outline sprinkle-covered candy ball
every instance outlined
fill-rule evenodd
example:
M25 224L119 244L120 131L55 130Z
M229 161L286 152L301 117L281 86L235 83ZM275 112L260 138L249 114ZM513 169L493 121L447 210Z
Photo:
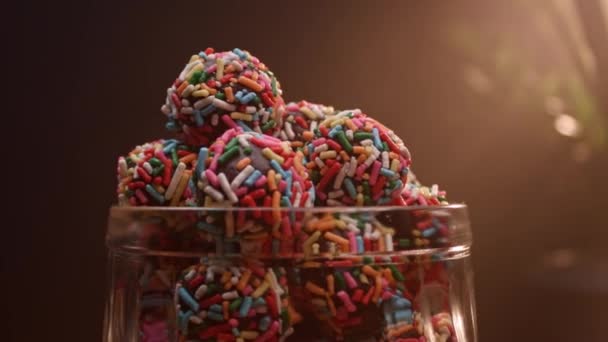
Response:
M117 189L119 204L127 206L179 206L196 205L195 195L196 191L195 185L192 179L192 171L197 160L197 155L191 147L176 140L165 140L161 139L135 147L128 155L119 157L117 170L119 183Z
M303 100L299 102L291 102L286 105L283 115L283 126L279 137L283 140L292 141L292 147L301 147L303 142L310 141L314 136L314 131L318 128L318 124L334 113L334 107L311 103Z
M207 146L226 129L239 127L246 131L252 131L276 136L281 128L281 117L284 104L280 84L272 72L257 58L248 52L239 49L223 52L215 52L211 47L197 55L193 55L174 83L167 91L166 103L160 109L168 117L167 128L180 134L180 138L192 145Z
M393 203L394 199L399 197L407 179L408 169L411 163L410 153L397 135L380 123L357 110L347 110L328 117L320 123L313 139L307 143L304 149L308 161L307 166L316 189L316 204L320 206L367 205L383 205Z

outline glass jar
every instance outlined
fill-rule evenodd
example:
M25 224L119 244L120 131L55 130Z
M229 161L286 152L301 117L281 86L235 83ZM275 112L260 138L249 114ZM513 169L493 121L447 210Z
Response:
M109 251L109 277L104 329L104 341L370 341L420 342L425 341L476 341L475 311L470 250L472 241L466 205L451 205L431 207L361 207L296 209L248 208L193 208L111 207L107 236Z

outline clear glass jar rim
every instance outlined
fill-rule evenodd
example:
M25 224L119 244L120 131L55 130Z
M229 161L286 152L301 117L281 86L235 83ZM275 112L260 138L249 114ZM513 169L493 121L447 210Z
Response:
M228 207L224 206L210 207L185 207L147 206L121 206L113 205L110 209L111 213L157 212L221 212L230 211L234 212L239 211L249 212L254 211L274 211L279 210L283 212L310 213L355 213L366 212L373 213L403 211L403 212L420 211L435 211L446 210L450 211L467 210L467 205L463 203L454 203L454 204L434 206L348 206L297 208L282 207L278 208L270 207Z

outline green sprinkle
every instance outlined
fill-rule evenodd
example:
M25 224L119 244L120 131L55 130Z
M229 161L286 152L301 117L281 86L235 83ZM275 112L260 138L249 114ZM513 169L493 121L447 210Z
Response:
M284 308L281 312L282 324L282 331L286 331L289 328L290 324L290 316L287 310L285 309Z
M205 72L203 72L199 78L198 83L202 83L207 81L209 77L209 75Z
M208 288L205 294L206 297L209 297L215 294L219 289L218 285L214 284L210 284L209 283Z
M371 193L371 189L368 181L363 181L362 185L363 187L363 194L365 195L369 195Z
M151 166L156 167L163 165L161 161L156 158L152 158L147 161L149 162Z
M372 199L369 195L364 195L364 204L367 205L374 205L374 201Z
M229 310L232 311L232 312L238 310L242 302L242 298L236 298L229 306Z
M410 247L410 240L406 238L403 238L398 240L398 246L402 248L406 248Z
M253 152L252 151L251 147L245 147L243 150L243 152L246 154L244 155L249 155Z
M345 133L342 131L338 131L336 135L338 141L343 148L349 153L351 153L353 148L352 147L352 146L346 137Z
M360 270L361 269L357 268L352 271L352 275L354 278L358 278L360 274Z
M223 154L218 158L218 162L221 166L222 165L226 163L230 160L235 157L239 154L239 147L237 146L232 147L232 148L225 150Z
M374 259L373 258L369 256L365 256L364 258L363 256L362 262L367 265L367 264L371 264L374 263Z
M133 161L130 157L126 157L125 160L127 164L128 167L131 168L136 166L136 163L134 162Z
M179 160L177 154L177 150L172 148L171 155L173 166L177 166L179 164Z
M338 291L346 288L345 280L342 274L342 273L336 271L335 273L334 271L334 275L337 287L338 287Z
M398 270L396 266L391 264L391 265L387 266L390 268L393 278L394 278L398 281L404 281L405 279L402 273Z
M201 75L202 77L204 72L200 70L196 70L192 75L189 81L190 84L198 84L200 81L201 77Z
M274 127L276 123L275 122L274 120L270 120L263 125L262 124L261 130L264 131L265 131Z
M261 103L261 99L256 95L251 101L253 104L257 106L258 105Z
M222 100L224 100L226 97L224 93L222 92L217 92L215 96L215 98Z
M125 195L129 198L133 196L134 195L134 191L129 189L125 191Z
M386 142L382 142L383 147L383 151L389 151L389 148L387 143Z
M225 147L225 150L229 150L230 149L238 144L238 139L236 138L232 138L229 142Z
M162 165L158 167L153 169L152 176L157 176L162 173L162 172L164 169L164 165Z
M368 139L372 139L373 137L372 133L364 132L355 132L353 136L355 140L359 141L362 140Z
M271 82L271 84L273 96L277 96L277 85L276 78L274 77L272 77Z

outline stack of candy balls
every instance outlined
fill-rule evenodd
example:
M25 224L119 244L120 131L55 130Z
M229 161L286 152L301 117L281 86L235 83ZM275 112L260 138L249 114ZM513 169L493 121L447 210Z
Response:
M398 267L382 258L333 259L341 253L360 256L370 252L390 252L397 248L443 246L446 221L440 217L418 217L417 229L404 232L392 227L393 223L364 214L342 214L334 212L310 217L302 210L284 210L318 207L447 205L446 194L435 185L427 187L419 183L411 171L412 157L402 139L380 122L359 109L342 110L308 101L284 102L282 86L274 73L258 58L241 49L219 52L208 48L192 56L168 89L161 111L166 116L166 127L174 136L143 143L118 159L118 203L123 206L226 208L201 214L195 232L186 232L202 251L218 254L285 256L301 253L304 261L297 268L278 262L270 266L256 263L254 259L235 261L208 258L186 265L166 265L166 261L149 263L159 272L150 272L142 284L171 285L170 274L179 285L168 290L174 293L179 335L182 341L284 341L297 335L299 325L306 325L304 317L313 319L313 329L320 330L337 340L350 340L361 331L360 326L374 327L378 341L423 342L427 334L415 299L427 283L441 290L447 281L440 265L428 266L427 278L423 279L407 262ZM456 341L449 311L439 303L431 318L436 341ZM296 302L307 304L298 308Z

